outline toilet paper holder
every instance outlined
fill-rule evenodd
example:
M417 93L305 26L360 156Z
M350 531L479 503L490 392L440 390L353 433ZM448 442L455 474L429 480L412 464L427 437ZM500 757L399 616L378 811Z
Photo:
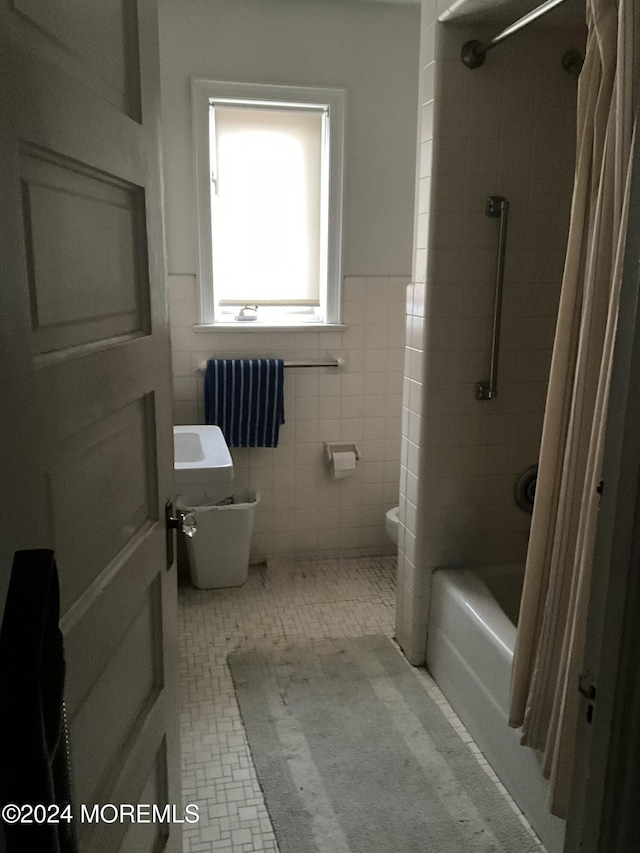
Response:
M331 466L332 457L334 453L343 452L353 452L357 462L361 458L357 444L354 442L325 442L326 464Z

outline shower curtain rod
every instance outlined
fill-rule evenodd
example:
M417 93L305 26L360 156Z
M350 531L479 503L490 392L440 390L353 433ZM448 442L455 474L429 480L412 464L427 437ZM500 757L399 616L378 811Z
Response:
M487 52L520 30L566 1L567 0L546 0L546 1L503 30L486 43L475 40L468 41L463 45L461 56L463 63L469 68L473 69L482 65L485 61Z

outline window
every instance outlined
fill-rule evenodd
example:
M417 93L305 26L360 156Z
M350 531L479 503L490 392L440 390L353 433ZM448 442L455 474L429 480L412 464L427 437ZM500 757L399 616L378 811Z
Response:
M201 323L247 326L242 320L257 320L257 325L339 324L344 94L341 90L225 83L196 79L192 80L198 214Z

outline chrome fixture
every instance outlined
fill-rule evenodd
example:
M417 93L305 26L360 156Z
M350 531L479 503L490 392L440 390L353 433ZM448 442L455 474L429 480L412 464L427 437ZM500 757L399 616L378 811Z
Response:
M486 216L493 218L500 218L500 222L495 289L490 371L490 377L488 381L476 383L475 396L477 400L491 400L497 396L497 378L501 321L502 301L508 218L510 204L508 200L501 196L491 196L487 199L486 210Z
M584 58L582 54L575 50L569 50L562 56L562 65L565 71L576 80L578 79L584 63Z
M526 26L564 2L566 0L546 0L546 1L503 30L486 43L475 40L468 41L463 46L461 54L462 61L468 68L473 69L481 66L485 61L487 52Z
M345 359L340 357L332 359L309 361L285 360L283 364L284 368L321 368L323 367L344 369L346 365ZM201 361L198 366L199 372L205 372L207 365L207 361Z
M514 495L517 506L522 510L530 514L533 512L538 472L538 465L536 464L525 470L516 483Z

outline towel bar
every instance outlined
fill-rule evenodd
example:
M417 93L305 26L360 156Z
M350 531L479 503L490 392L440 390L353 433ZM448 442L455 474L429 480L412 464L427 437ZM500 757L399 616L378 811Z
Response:
M339 358L314 361L296 361L284 360L284 368L315 368L326 367L343 369L345 365L345 359L337 357ZM204 372L206 370L207 362L205 361L201 361L198 366L198 371Z

